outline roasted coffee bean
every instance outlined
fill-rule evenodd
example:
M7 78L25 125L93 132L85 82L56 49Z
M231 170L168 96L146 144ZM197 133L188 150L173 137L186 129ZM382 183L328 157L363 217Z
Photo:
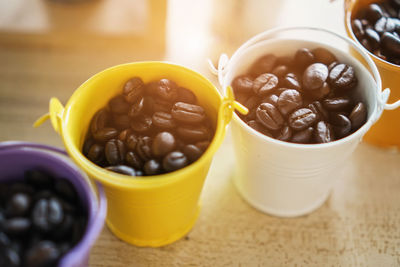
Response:
M260 102L259 97L255 96L251 96L245 103L244 105L250 110L251 109L256 108L259 104Z
M275 75L279 78L283 77L289 72L289 68L287 66L283 65L278 65L280 66L275 67L272 71L271 73Z
M130 134L132 134L132 130L130 129L126 129L122 131L121 131L118 136L118 139L124 142L125 142Z
M71 232L74 220L74 216L66 212L64 212L64 218L61 224L57 227L56 231L53 231L51 235L52 239L58 241L64 240L68 239ZM43 238L43 236L39 234L37 234L37 236L33 238L30 242L34 244L31 245L35 245L40 242Z
M178 151L174 151L172 152L171 152L164 157L162 165L165 170L169 172L177 170L182 168L188 165L189 162L186 156L182 152Z
M165 100L160 98L156 98L154 99L153 108L154 112L163 112L170 113L172 106L172 102L170 101Z
M379 46L380 41L380 37L378 33L372 29L370 28L365 30L365 36L369 43L368 46L370 46L370 50L374 50L378 48Z
M297 65L302 68L304 68L308 66L314 62L315 58L314 54L308 49L306 48L301 48L300 50L299 48L295 54L295 58L294 58L296 65Z
M353 19L355 20L352 20L351 24L353 32L357 39L361 39L362 38L364 34L364 30L362 25L361 20L357 19Z
M327 79L328 75L328 70L327 66L321 63L315 63L309 66L308 66L303 75L303 85L304 89L309 90L315 90L321 88L324 84Z
M201 125L181 125L183 126L178 126L177 130L176 128L177 133L180 138L189 142L193 142L202 141L208 139L209 139L210 135L208 128Z
M66 199L73 202L76 201L78 196L74 186L69 180L65 179L58 179L55 181L54 188L55 192Z
M395 36L394 34L387 32L386 32L382 35L381 42L382 49L386 54L390 55L394 55L399 56L400 54L400 38Z
M266 54L268 55L263 56L256 61L250 68L250 69L249 73L254 77L256 77L264 73L270 73L275 65L277 61L277 57L276 56L271 54Z
M12 218L6 219L3 223L2 228L5 233L9 235L17 236L21 236L29 232L31 228L31 222L28 218L22 217L14 217Z
M138 142L138 136L136 134L132 133L130 133L126 138L125 143L128 149L133 150L135 150L136 146Z
M110 171L115 172L121 174L132 176L136 176L136 174L135 169L132 168L128 166L124 165L116 165L112 166L109 166L104 169L106 169Z
M299 79L297 75L293 73L288 73L284 78L282 84L284 87L292 89L299 90L301 89L301 85Z
M105 148L105 156L109 164L113 165L117 165L122 163L124 161L125 153L125 146L123 142L117 139L111 139L106 143Z
M315 58L315 62L318 62L327 65L327 66L337 60L334 54L332 53L328 50L324 48L320 47L313 49L312 52L313 53Z
M338 113L333 113L335 114L331 114L330 119L331 117L331 123L333 127L333 129L337 138L341 138L347 136L350 132L352 128L351 122L344 114Z
M106 127L108 128L103 128L99 130L93 134L94 139L99 142L105 142L118 136L118 130L114 128Z
M198 148L204 152L204 151L209 147L210 143L209 141L201 141L194 144L198 147Z
M365 105L361 102L359 102L353 109L349 116L350 122L351 120L352 129L355 130L361 127L365 122L367 118L367 111Z
M60 257L60 252L57 247L56 244L50 241L45 240L39 243L35 246L29 249L26 254L26 263L25 261L26 266L34 267L38 267L55 266L57 265L58 258Z
M100 109L94 116L91 122L90 129L92 134L96 133L98 131L108 126L111 117L110 115L106 109Z
M192 104L189 104L181 102L178 102L173 105L171 112L172 117L176 120L185 123L198 123L204 120L206 116L205 113L204 109L200 106Z
M254 80L253 87L253 91L258 95L262 96L272 92L277 86L279 81L277 77L273 74L269 73L264 73L259 76Z
M314 132L314 137L317 143L327 143L333 141L334 141L334 137L333 132L330 125L324 121L319 121L316 126Z
M390 18L382 17L376 23L374 27L375 31L380 34L382 34L385 32L392 32L395 30L396 26L395 22Z
M53 197L49 199L41 199L36 202L33 208L32 213L32 221L35 228L43 233L47 233L53 230L59 226L62 222L64 217L64 213L61 202L56 198Z
M371 24L373 24L381 18L383 17L383 13L379 5L375 4L371 4L366 8L365 15L366 17Z
M26 170L24 174L25 181L31 185L37 188L48 188L52 186L53 184L53 178L47 173L42 171L34 170ZM31 194L34 191L31 189L26 189L29 190ZM25 189L25 193L27 193ZM23 186L26 187L26 185Z
M276 139L283 141L289 141L291 138L293 133L292 132L291 128L287 125L285 125L285 126L281 128L281 129L276 137Z
M251 77L252 76L244 75L240 75L242 76L237 76L232 82L232 87L236 92L251 93L252 91L253 85L253 81Z
M31 204L31 197L29 194L23 193L16 193L11 196L8 200L6 204L6 214L9 216L13 217L22 216L26 215L29 211Z
M234 96L235 96L235 100L244 105L248 98L249 98L250 94L242 93L236 93L235 91Z
M115 114L113 117L113 125L114 125L116 129L121 130L125 129L130 127L130 124L131 120L129 116L124 114Z
M284 122L284 119L277 108L275 106L268 103L262 103L257 107L256 114L257 121L264 125L264 126L270 130L277 130L281 128Z
M169 153L170 152L175 149L176 145L175 137L172 134L168 132L159 132L154 138L152 145L152 149L153 155L154 155L158 157L162 157Z
M191 104L195 104L197 102L197 98L195 94L190 90L186 88L182 87L179 87L178 90L178 96L176 100L178 102L183 102Z
M154 125L160 128L167 129L171 129L176 127L176 124L171 114L170 113L162 112L155 112L152 116L152 120Z
M337 97L333 98L330 98L324 99L322 103L325 108L332 111L343 111L347 109L350 105L351 103L350 98L346 97Z
M143 161L147 161L152 158L152 141L151 137L147 136L140 136L138 142L136 146L136 151L140 157Z
M91 137L87 137L89 138L85 140L82 148L82 153L86 156L87 156L91 147L95 142Z
M297 131L302 130L312 125L316 120L316 114L311 110L307 108L300 108L295 111L288 117L288 121L289 125L292 129L299 130Z
M267 103L271 104L275 106L279 105L278 104L279 97L277 95L273 94L269 95L267 97L263 98L261 102L263 103Z
M327 111L323 108L322 104L318 101L315 101L308 105L308 108L312 110L316 115L317 116L316 120L319 121L319 120L323 120L327 121L329 119L329 115Z
M143 98L143 100L144 112L149 115L152 115L154 111L154 108L155 102L152 96L145 95Z
M331 93L331 89L328 83L326 82L324 82L321 88L315 90L311 90L307 92L312 99L315 100L320 100L327 96Z
M129 116L134 118L140 115L144 112L144 97L140 98L130 106L128 113L128 117Z
M142 95L145 88L145 86L141 78L137 77L135 77L127 81L123 88L123 94L127 102L131 103L135 103L141 96Z
M173 101L178 97L178 91L176 83L168 79L162 79L158 81L158 82L156 90L156 95L162 99L168 101L172 102Z
M21 259L18 253L18 252L11 248L2 248L0 252L0 266L14 267L18 267L21 266Z
M330 71L329 76L329 81L330 85L337 89L349 90L355 87L357 83L357 81L353 67L350 66L346 64L338 64Z
M130 166L134 168L136 169L134 170L138 170L142 169L143 165L143 161L141 159L138 155L138 154L132 151L128 151L125 157L125 159L126 163Z
M104 153L104 148L103 146L98 144L93 144L88 153L87 158L91 161L97 164L101 163L105 158Z
M122 95L118 95L110 100L109 103L109 107L112 113L119 114L125 114L127 113L129 109L129 105L128 103Z
M255 120L251 120L247 122L248 125L255 130L267 136L271 137L273 136L271 132L262 124Z
M149 116L144 114L132 120L131 124L131 128L135 131L139 133L145 133L150 131L152 127L153 121L152 123L152 118Z
M306 144L310 142L313 134L314 129L311 127L309 127L305 129L296 133L294 133L291 139L291 142L296 143L301 143Z
M280 111L283 115L285 115L291 112L299 107L303 104L301 94L297 91L292 89L288 89L284 91L280 94L280 95L277 102L277 105Z
M162 167L159 161L155 160L156 159L151 159L145 163L143 168L146 175L156 175L161 173L162 171Z
M190 162L193 162L197 160L203 153L203 151L195 145L191 144L189 144L183 147L183 153L186 155Z

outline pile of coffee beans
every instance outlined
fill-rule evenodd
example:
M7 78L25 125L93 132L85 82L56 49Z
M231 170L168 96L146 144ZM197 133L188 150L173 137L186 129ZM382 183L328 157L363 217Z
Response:
M182 168L197 160L204 152L208 146L214 134L212 124L205 111L197 102L197 98L193 92L183 87L179 87L174 81L167 79L162 79L145 84L140 77L133 77L124 85L122 94L117 95L108 102L108 106L98 111L91 121L89 133L83 147L83 154L94 163L111 171L132 176L148 176L171 172Z
M246 74L237 76L231 83L237 100L249 109L249 113L245 116L238 114L249 126L266 135L283 141L308 144L317 143L327 143L345 137L358 129L365 123L367 116L367 110L365 104L360 101L354 89L358 83L355 71L352 66L339 62L334 54L324 48L318 48L312 49L302 48L297 51L293 57L286 56L280 57L270 54L261 57L255 61Z
M0 183L0 266L15 267L19 266L34 267L43 267L56 266L60 258L76 244L80 241L85 231L87 223L87 212L80 204L74 187L68 180L60 178L56 179L47 173L36 170L30 170L25 173L24 180L20 182Z
M353 32L360 43L369 51L382 59L395 64L400 65L400 1L396 0L387 0L371 4L359 10L352 19L352 23L351 24Z

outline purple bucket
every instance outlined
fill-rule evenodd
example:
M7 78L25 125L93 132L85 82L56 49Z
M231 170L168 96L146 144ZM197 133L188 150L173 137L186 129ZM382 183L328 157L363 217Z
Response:
M83 172L75 165L71 161L63 150L49 146L39 144L22 142L10 142L0 142L0 180L2 181L23 179L25 171L32 168L43 170L57 177L62 177L69 180L75 187L80 198L82 204L88 212L88 221L85 233L80 242L61 258L58 265L60 267L84 267L88 266L90 250L101 232L103 227L107 208L107 202L101 185L97 183L97 194L94 186L84 172Z

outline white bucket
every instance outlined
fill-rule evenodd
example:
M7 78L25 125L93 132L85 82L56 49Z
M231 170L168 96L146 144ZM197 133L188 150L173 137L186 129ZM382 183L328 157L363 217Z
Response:
M242 45L229 60L226 55L222 55L217 69L212 70L218 75L221 86L225 91L236 76L244 73L257 58L268 53L273 53L278 56L289 55L294 55L297 49L304 47L308 48L323 47L328 49L334 53L340 62L346 63L354 67L359 81L356 89L367 104L368 110L368 120L361 128L351 135L333 142L322 144L299 144L284 142L264 135L250 127L235 114L231 126L236 157L235 185L244 199L257 209L276 216L289 217L304 215L313 211L323 204L328 197L331 190L333 180L340 177L344 164L368 130L377 120L385 108L390 109L395 107L385 104L391 91L387 88L381 93L381 79L376 67L369 57L352 40L329 31L316 28L299 28L283 28L267 31L254 37ZM367 63L369 70L350 54L350 47ZM331 44L338 44L335 48Z

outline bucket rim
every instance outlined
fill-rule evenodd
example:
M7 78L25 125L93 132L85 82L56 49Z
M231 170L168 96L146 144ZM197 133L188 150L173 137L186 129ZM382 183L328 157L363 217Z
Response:
M202 166L206 166L209 161L211 161L213 156L222 142L224 138L226 130L226 124L220 120L219 114L223 99L216 87L210 80L200 73L188 67L175 63L167 61L138 61L128 63L120 64L107 68L97 73L92 76L76 89L69 99L62 115L62 126L60 132L65 147L68 153L78 166L84 170L94 179L106 185L126 190L131 189L137 189L148 190L164 186L178 182L191 174L196 169ZM208 88L213 91L214 97L218 96L217 120L215 132L209 146L199 159L185 167L181 169L168 173L157 175L137 177L133 177L109 171L95 164L86 158L82 153L79 148L72 144L71 138L66 134L65 127L67 127L67 123L72 104L78 99L82 91L87 90L87 87L90 82L108 73L119 69L134 66L138 67L162 65L167 68L176 68L186 74L194 77L203 81Z

